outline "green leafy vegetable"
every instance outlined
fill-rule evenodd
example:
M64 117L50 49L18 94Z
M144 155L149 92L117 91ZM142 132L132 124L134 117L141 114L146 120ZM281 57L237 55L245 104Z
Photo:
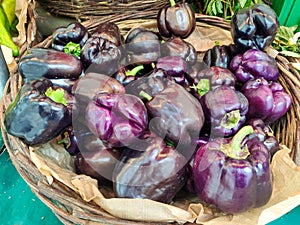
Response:
M280 26L279 30L278 31L272 44L273 47L282 54L282 55L291 57L300 58L300 32L296 32L298 27L297 25L289 27L285 26Z

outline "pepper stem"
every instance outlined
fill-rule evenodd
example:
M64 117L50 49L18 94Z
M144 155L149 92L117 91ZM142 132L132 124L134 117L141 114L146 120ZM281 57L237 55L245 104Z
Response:
M170 2L170 6L172 7L176 5L176 4L175 0L169 0Z
M248 125L243 127L235 134L230 143L222 145L221 144L220 150L228 156L228 157L236 159L243 159L247 158L250 153L248 148L246 144L242 149L242 145L241 147L243 141L246 136L254 132L254 130L252 126L250 125Z
M76 57L79 57L80 55L81 49L80 44L75 43L71 42L70 42L65 45L63 51L64 49L64 52L72 55Z
M192 88L196 90L201 97L207 93L210 89L210 83L209 79L207 79L203 78L205 79L200 79L200 80L196 86L195 84L192 86L189 87Z
M140 65L133 68L134 69L125 72L125 75L128 76L136 76L137 73L143 69L144 69L144 66L142 65Z
M55 90L51 87L50 87L46 90L45 95L53 101L57 103L60 103L66 106L67 106L67 102L64 95L65 93L63 89L61 88L59 88Z
M240 111L238 110L234 110L232 111L231 111L225 114L221 121L220 125L225 128L227 129L231 129L237 126L241 118L240 113Z
M144 98L148 101L151 101L153 97L144 91L143 90L139 93L139 97L140 96Z

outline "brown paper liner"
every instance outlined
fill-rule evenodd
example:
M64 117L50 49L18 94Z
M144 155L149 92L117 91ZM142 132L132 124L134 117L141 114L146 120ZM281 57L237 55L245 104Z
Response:
M108 198L105 198L99 189L97 180L85 175L79 175L74 172L73 167L73 160L71 156L67 154L64 148L51 142L39 147L30 147L30 156L32 161L37 167L42 174L46 176L50 184L56 179L73 190L81 196L84 201L93 201L103 209L113 216L123 219L130 220L156 222L171 222L175 221L182 224L189 222L206 225L247 225L266 224L278 218L291 210L300 204L300 167L297 167L289 155L290 149L282 145L280 150L274 155L271 166L274 178L274 186L273 193L269 202L263 207L252 209L243 213L232 215L215 214L214 211L206 207L199 203L190 203L188 209L183 209L175 206L162 203L147 199Z

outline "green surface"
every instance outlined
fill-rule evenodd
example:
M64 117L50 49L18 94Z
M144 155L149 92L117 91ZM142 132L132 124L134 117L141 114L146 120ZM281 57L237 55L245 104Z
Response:
M12 164L7 151L4 151L0 156L0 224L3 225L63 225L56 217L50 209L36 197L29 187L20 176L17 172L15 168Z
M56 217L49 208L42 203L33 193L17 172L12 163L6 150L0 156L0 225L63 225ZM299 206L284 216L268 224L269 225L285 225L300 224L300 206Z
M278 16L280 23L280 25L286 26L290 26L299 25L300 27L300 15L299 11L300 7L300 0L272 0L272 7Z

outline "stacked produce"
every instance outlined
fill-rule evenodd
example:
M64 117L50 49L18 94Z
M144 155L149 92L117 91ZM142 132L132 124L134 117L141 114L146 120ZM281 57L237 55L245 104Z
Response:
M259 4L238 11L232 19L231 30L234 44L227 46L216 46L206 52L204 58L200 58L193 45L186 40L195 29L195 15L188 3L175 4L171 2L170 6L162 8L157 14L158 32L142 28L134 28L123 38L117 25L110 22L102 23L93 32L89 32L81 23L74 22L53 32L51 48L33 48L20 60L18 70L24 82L18 96L5 112L4 124L8 133L20 138L27 144L33 146L39 145L55 139L75 158L75 166L78 173L83 173L97 179L100 185L110 185L117 197L136 198L146 198L166 203L170 203L182 189L198 195L200 201L216 207L226 213L237 213L266 204L272 193L272 176L270 164L273 155L279 148L279 143L273 135L269 125L280 119L289 109L292 103L290 98L278 81L279 73L275 59L269 56L265 51L273 41L279 25L276 15L268 6Z

